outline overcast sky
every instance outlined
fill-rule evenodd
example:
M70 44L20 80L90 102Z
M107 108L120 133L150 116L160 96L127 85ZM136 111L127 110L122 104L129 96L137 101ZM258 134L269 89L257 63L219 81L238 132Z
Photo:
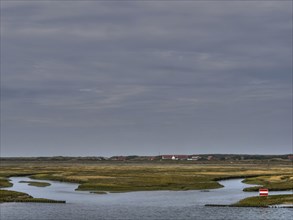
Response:
M30 156L73 155L78 156L95 155L141 155L211 153L283 154L292 152L292 1L183 1L152 1L26 1L1 1L1 156Z

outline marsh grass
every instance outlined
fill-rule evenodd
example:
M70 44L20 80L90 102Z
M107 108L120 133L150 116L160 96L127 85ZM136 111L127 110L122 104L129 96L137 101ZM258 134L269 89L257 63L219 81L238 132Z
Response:
M272 205L288 204L292 204L293 206L293 195L271 195L271 196L264 197L266 196L261 196L249 197L242 200L234 204L233 205L233 206L244 207L266 207Z
M29 183L27 184L31 186L42 187L46 187L52 185L50 183L44 182L29 181L19 181L19 183Z
M0 203L7 202L33 202L50 203L65 203L65 201L52 200L48 199L40 198L34 198L31 196L25 193L13 191L7 190L0 190Z
M0 188L4 188L13 186L13 185L10 181L9 183L9 179L5 178L0 178Z
M249 184L256 184L261 186L267 188L272 191L276 191L293 190L293 182L292 175L274 175L272 176L259 176L245 179L243 182ZM258 191L260 187L248 187L250 188L245 188L244 191Z
M125 163L80 163L76 162L68 163L50 163L46 162L30 163L20 163L11 163L1 164L0 178L4 179L13 176L17 176L30 175L33 179L42 180L53 180L65 182L79 183L77 190L95 191L104 192L121 192L138 191L161 190L201 190L218 188L222 187L217 181L222 179L255 177L266 176L285 176L289 178L280 178L270 179L267 181L283 181L284 183L291 182L293 169L289 166L271 166L269 170L266 165L261 165L255 166L250 164L246 165L212 165L206 164L202 165L198 164L169 164L147 163L137 163L133 164ZM284 186L283 188L289 189Z

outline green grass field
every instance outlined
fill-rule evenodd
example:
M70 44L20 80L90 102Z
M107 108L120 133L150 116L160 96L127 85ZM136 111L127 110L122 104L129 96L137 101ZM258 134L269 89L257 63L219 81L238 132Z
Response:
M269 188L271 190L288 190L292 189L293 169L290 165L276 165L268 167L259 163L256 167L254 164L198 164L142 163L115 163L111 162L103 163L89 163L65 162L51 163L38 161L37 163L30 162L24 163L1 163L0 180L0 187L8 187L12 184L8 182L8 178L14 176L29 176L34 179L39 180L54 180L66 182L79 183L77 190L83 190L95 193L120 192L159 190L199 190L219 188L222 187L217 181L222 179L239 178L245 178L245 182L255 184L259 184ZM248 189L249 190L258 190L258 188ZM29 184L41 184L32 182Z
M28 175L37 180L53 180L78 183L79 185L77 190L82 190L104 192L123 192L153 190L173 190L210 189L223 187L216 180L241 177L246 179L247 183L256 183L255 180L268 178L265 180L274 185L281 185L283 190L292 188L293 168L290 166L273 166L268 169L266 165L236 165L182 164L134 163L93 163L89 164L85 163L33 163L1 163L0 179L0 187L10 186L7 180L10 176L21 176ZM282 178L274 178L278 176L282 176Z

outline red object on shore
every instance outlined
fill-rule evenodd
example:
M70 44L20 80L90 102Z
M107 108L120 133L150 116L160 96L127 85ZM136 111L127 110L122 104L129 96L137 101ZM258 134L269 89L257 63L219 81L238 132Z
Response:
M260 188L259 191L259 196L268 196L268 192L269 190L265 188Z

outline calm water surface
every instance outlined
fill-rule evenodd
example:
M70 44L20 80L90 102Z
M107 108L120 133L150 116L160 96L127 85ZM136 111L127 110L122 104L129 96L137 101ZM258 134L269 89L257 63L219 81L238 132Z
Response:
M5 203L0 205L0 214L1 220L12 219L10 220L27 219L47 220L56 219L64 220L93 219L138 219L142 220L147 219L245 219L292 219L293 209L279 208L280 209L256 208L207 207L203 206L206 204L231 204L243 198L259 194L254 192L244 192L241 190L249 185L243 184L240 179L220 181L224 188L212 190L208 192L204 192L196 190L188 191L158 191L142 192L120 193L114 193L103 195L91 194L87 192L74 191L78 185L74 184L49 181L52 185L48 187L39 187L29 186L25 183L18 182L31 180L27 177L15 177L10 180L15 185L8 189L27 193L37 198L46 198L60 200L66 200L66 204L25 203ZM288 191L286 192L275 192L270 194L291 193L293 192Z

